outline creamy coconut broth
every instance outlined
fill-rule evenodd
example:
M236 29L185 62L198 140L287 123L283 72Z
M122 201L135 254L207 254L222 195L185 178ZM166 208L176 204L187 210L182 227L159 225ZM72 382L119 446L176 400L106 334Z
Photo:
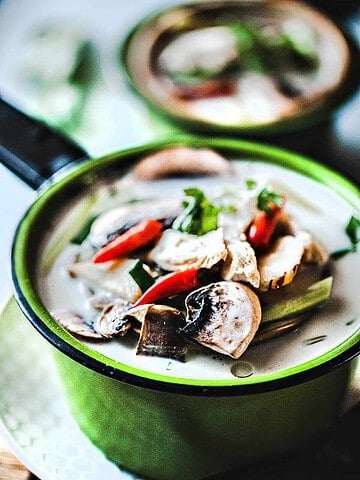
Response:
M56 221L58 228L49 234L43 249L44 254L39 266L39 293L46 307L57 319L60 312L72 312L91 323L101 313L92 304L94 296L107 302L114 295L96 285L96 281L83 280L69 268L77 260L90 261L101 246L89 246L89 237L80 245L69 243L58 254L53 252L60 246L65 231L75 222L85 224L87 219L103 212L136 200L136 206L149 199L165 199L169 211L174 203L181 203L186 197L184 190L192 187L200 190L214 203L221 201L229 206L232 215L236 215L232 209L247 202L265 188L275 192L285 198L284 210L287 216L311 234L318 244L329 254L350 244L345 231L347 222L354 213L348 204L327 188L302 175L279 166L259 161L241 159L241 161L231 161L231 172L216 176L173 178L150 180L135 179L132 171L110 185L102 185L92 197L84 198L71 209L61 213L61 221ZM294 328L278 337L257 343L256 334L238 358L198 345L195 339L185 341L186 353L181 362L177 358L162 357L136 352L141 324L121 338L88 339L78 336L87 346L121 363L147 371L182 378L215 379L229 379L239 377L259 376L283 370L315 358L340 344L359 328L359 299L353 273L359 271L359 254L355 252L334 261L330 260L325 266L300 268L292 283L287 286L268 292L261 292L247 281L236 282L246 286L260 298L261 307L273 297L276 301L294 294L319 279L331 276L333 280L330 298ZM92 227L93 243L101 240L101 228L96 229L95 222ZM231 221L222 225L224 231L230 231L233 226ZM94 268L107 268L106 263L98 264ZM56 256L55 261L49 261L50 256ZM234 299L234 291L230 290L230 297ZM232 307L224 309L227 315ZM211 248L212 238L206 247ZM249 328L243 325L239 328Z

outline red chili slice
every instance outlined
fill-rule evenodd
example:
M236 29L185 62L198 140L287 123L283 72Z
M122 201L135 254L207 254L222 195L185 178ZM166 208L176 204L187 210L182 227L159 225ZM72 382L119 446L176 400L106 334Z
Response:
M249 228L247 232L247 239L248 241L254 249L266 249L269 245L277 224L280 218L283 211L283 206L272 204L271 206L271 210L267 212L263 211L259 212L253 221Z
M225 80L211 80L200 83L197 85L184 85L176 86L174 90L174 96L180 99L185 100L194 100L198 99L220 97L229 96L233 95L236 91L236 82Z
M147 289L141 297L135 302L134 306L152 303L163 298L167 298L180 293L197 288L200 284L198 276L199 269L194 268L180 271L172 272L162 277L154 283L151 287Z
M118 236L113 240L98 251L93 257L92 261L95 263L100 263L113 260L119 257L125 256L134 251L145 246L158 238L161 234L163 227L162 223L155 219L147 219L142 221L138 224L132 227L124 233Z

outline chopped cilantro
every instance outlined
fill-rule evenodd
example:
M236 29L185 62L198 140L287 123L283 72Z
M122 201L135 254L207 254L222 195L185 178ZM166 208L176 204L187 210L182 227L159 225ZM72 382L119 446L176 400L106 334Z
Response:
M358 242L359 244L360 238L360 219L354 216L352 216L349 221L345 230L350 240L353 245L357 245Z
M267 212L269 212L273 210L274 205L280 207L283 205L284 201L284 197L280 195L265 188L258 194L257 205L258 209Z
M257 183L254 179L249 179L251 178L247 179L246 179L245 183L248 190L254 189L256 187Z
M233 211L233 207L216 206L211 203L200 189L196 188L188 188L183 191L189 198L188 200L184 200L182 204L183 208L183 212L177 217L173 223L173 228L180 231L200 236L210 231L218 229L218 214L223 211Z

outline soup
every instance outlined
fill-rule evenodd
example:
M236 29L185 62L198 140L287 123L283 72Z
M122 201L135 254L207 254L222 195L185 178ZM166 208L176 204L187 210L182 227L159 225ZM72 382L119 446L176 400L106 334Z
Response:
M247 158L224 158L213 150L178 147L163 150L144 158L122 177L101 185L62 213L54 222L57 226L46 239L39 267L39 291L44 304L58 322L89 347L122 364L166 376L203 379L227 379L259 376L275 373L306 362L334 348L357 330L359 305L351 272L359 266L359 255L354 251L333 261L332 254L349 245L346 227L353 216L352 208L328 188L301 174L278 165ZM313 290L320 292L320 297L308 301ZM78 233L68 243L69 231Z

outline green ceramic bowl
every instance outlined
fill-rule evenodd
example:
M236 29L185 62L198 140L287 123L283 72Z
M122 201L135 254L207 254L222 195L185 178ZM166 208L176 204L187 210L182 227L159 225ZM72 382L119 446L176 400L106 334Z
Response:
M194 131L259 135L296 131L320 122L329 117L345 100L353 90L351 44L340 29L322 13L303 3L289 0L252 2L240 1L191 2L169 7L145 18L134 27L121 47L120 61L126 72L129 83L157 115L171 120L173 124ZM296 51L306 51L308 56L294 61L293 54L285 49L289 42L296 45ZM231 42L229 24L237 33ZM241 50L237 61L233 59L236 48ZM284 37L290 33L294 35L290 38ZM286 33L278 34L278 30Z
M360 207L359 189L345 179L329 169L299 155L261 144L226 139L200 138L188 136L127 149L101 158L88 161L43 191L27 212L19 225L14 239L12 255L12 272L16 299L26 316L52 347L72 412L84 433L114 462L142 477L167 480L181 480L200 479L250 463L291 454L312 445L338 416L360 348L359 312L360 307L356 277L359 270L359 252L354 252L337 261L334 267L334 298L304 326L291 334L248 349L240 361L240 367L251 367L245 375L232 375L234 361L224 361L224 371L215 377L210 370L199 374L186 364L157 371L151 367L151 358L140 366L118 358L113 358L74 337L61 328L51 316L39 292L39 268L44 250L44 240L75 199L88 197L100 183L121 175L139 159L147 154L169 146L182 145L212 148L250 170L262 169L307 199L302 206L314 221L312 225L330 249L344 245L347 240L344 231L349 214L358 214ZM268 362L274 361L267 370L263 367L265 355ZM308 210L312 201L319 207ZM284 359L276 357L280 351Z

